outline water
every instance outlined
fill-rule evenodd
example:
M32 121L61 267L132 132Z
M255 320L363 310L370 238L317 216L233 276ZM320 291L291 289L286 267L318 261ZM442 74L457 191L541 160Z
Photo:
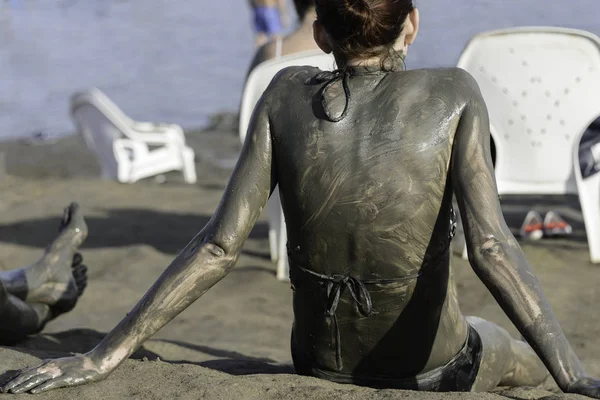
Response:
M247 66L253 54L253 39L247 0L0 0L0 138L19 136L42 130L60 134L74 131L68 112L69 97L73 92L93 86L99 87L135 119L178 123L187 128L196 128L205 124L209 115L220 111L235 111L238 106ZM524 25L556 25L588 30L600 35L600 0L573 0L566 2L542 0L418 0L422 18L420 37L408 56L409 68L454 65L463 47L471 36L485 30Z

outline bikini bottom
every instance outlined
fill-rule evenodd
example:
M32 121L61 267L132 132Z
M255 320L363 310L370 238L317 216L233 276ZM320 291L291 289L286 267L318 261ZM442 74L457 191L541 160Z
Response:
M332 371L321 370L312 366L302 350L297 345L292 334L292 355L296 372L301 375L311 376L339 383L352 384L377 388L386 388L438 392L466 392L471 391L478 374L482 355L482 341L476 330L469 323L467 339L462 349L446 364L413 377L403 378L380 377L374 376L370 377L358 376Z

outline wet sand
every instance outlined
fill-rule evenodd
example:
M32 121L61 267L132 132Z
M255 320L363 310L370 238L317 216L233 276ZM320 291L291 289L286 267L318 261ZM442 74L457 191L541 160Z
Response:
M90 233L83 252L91 276L87 291L73 312L49 324L44 334L32 337L17 347L0 349L0 381L10 375L9 371L37 363L39 359L89 350L129 311L180 250L209 219L218 202L240 147L237 136L226 130L189 134L188 141L197 151L198 185L185 185L177 173L168 174L163 185L151 179L130 186L96 179L97 165L78 137L67 138L54 145L32 147L17 143L0 143L5 165L0 171L0 269L19 267L35 260L55 235L62 208L73 200L80 203L87 217ZM292 314L290 284L278 282L274 276L276 267L269 261L266 217L262 216L254 229L237 265L228 276L191 307L169 324L105 381L83 387L53 391L35 398L44 399L76 398L80 399L169 398L200 399L380 399L539 399L557 395L556 388L499 390L492 394L439 394L362 388L293 375L289 345ZM509 225L516 230L530 206L542 211L559 208L575 228L572 238L523 243L523 247L541 281L569 339L591 373L600 375L600 346L595 345L600 333L600 317L595 312L600 301L600 267L588 263L588 251L577 198L507 198L502 201ZM496 321L515 335L515 330L465 261L455 257L453 261L463 312ZM0 395L0 400L20 397Z

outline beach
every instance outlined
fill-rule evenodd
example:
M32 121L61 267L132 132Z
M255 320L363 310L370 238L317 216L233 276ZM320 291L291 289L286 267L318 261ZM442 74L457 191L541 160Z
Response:
M11 347L0 346L0 386L20 369L38 364L41 360L90 351L135 305L183 248L209 221L220 200L241 149L235 114L240 102L246 71L254 50L250 11L245 2L226 0L211 2L168 2L156 0L57 1L13 0L0 3L0 170L0 270L11 270L36 261L55 237L63 208L74 201L80 204L90 230L82 251L89 276L88 288L74 310L49 323L43 332ZM379 390L295 375L290 352L290 336L293 319L291 284L278 281L269 254L267 216L264 212L252 231L237 264L224 279L148 341L105 381L79 387L52 391L33 398L38 399L324 399L438 399L442 400L473 399L573 399L585 397L562 394L551 380L539 388L499 388L490 393L422 393L399 390ZM533 208L542 213L558 209L575 230L570 237L521 243L572 346L591 375L600 377L600 318L596 314L600 300L600 265L591 265L578 198L571 196L531 197L502 197L505 218L516 235L527 212ZM79 135L70 135L74 128L68 112L72 93L97 86L135 120L176 123L186 129L187 143L196 151L197 184L187 185L176 171L130 185L100 180L98 164ZM478 0L453 4L435 0L417 3L423 17L421 33L407 60L408 69L455 65L464 46L473 35L488 30L531 25L565 26L600 34L597 0L576 0L549 6L545 0ZM465 260L455 255L451 261L463 314L474 315L496 322L518 338L519 334ZM48 141L32 142L31 136L41 133ZM31 397L0 394L0 400Z
M54 144L34 146L18 142L0 142L0 152L5 164L0 174L0 269L19 268L36 260L56 233L62 209L71 201L77 201L85 213L90 233L82 251L89 270L89 286L74 311L50 323L42 334L31 337L17 347L0 347L0 380L6 380L16 369L38 363L40 359L89 351L130 310L186 244L207 222L216 208L241 147L232 120L229 125L188 133L187 140L196 151L199 182L195 185L186 185L178 173L167 174L165 183L150 179L131 185L99 180L95 160L78 136L67 137ZM199 399L501 399L583 398L561 394L552 383L541 389L499 389L491 394L418 393L398 390L375 390L294 375L289 346L292 315L290 284L275 280L275 267L269 260L266 216L262 215L256 225L235 268L203 297L164 328L105 381L81 387L51 391L35 399L164 399L168 398ZM528 209L535 206L540 212L558 208L574 228L574 235L567 239L553 239L521 243L571 343L591 374L600 375L600 346L595 345L600 333L600 320L595 312L600 301L600 267L591 265L577 198L504 198L503 208L511 229L516 231ZM476 315L498 323L516 335L516 330L465 261L454 255L452 263L457 282L461 308L466 315ZM0 395L0 399L17 399L21 396Z

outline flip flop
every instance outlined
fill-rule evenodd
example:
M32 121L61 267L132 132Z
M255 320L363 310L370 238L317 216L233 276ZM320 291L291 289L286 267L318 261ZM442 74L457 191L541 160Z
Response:
M541 216L537 211L531 210L527 214L523 223L520 230L520 234L521 238L531 240L538 240L542 238L544 234L543 227L543 221Z
M572 234L572 229L571 225L566 222L556 211L551 211L546 214L544 220L543 227L544 235L548 237L567 236Z

